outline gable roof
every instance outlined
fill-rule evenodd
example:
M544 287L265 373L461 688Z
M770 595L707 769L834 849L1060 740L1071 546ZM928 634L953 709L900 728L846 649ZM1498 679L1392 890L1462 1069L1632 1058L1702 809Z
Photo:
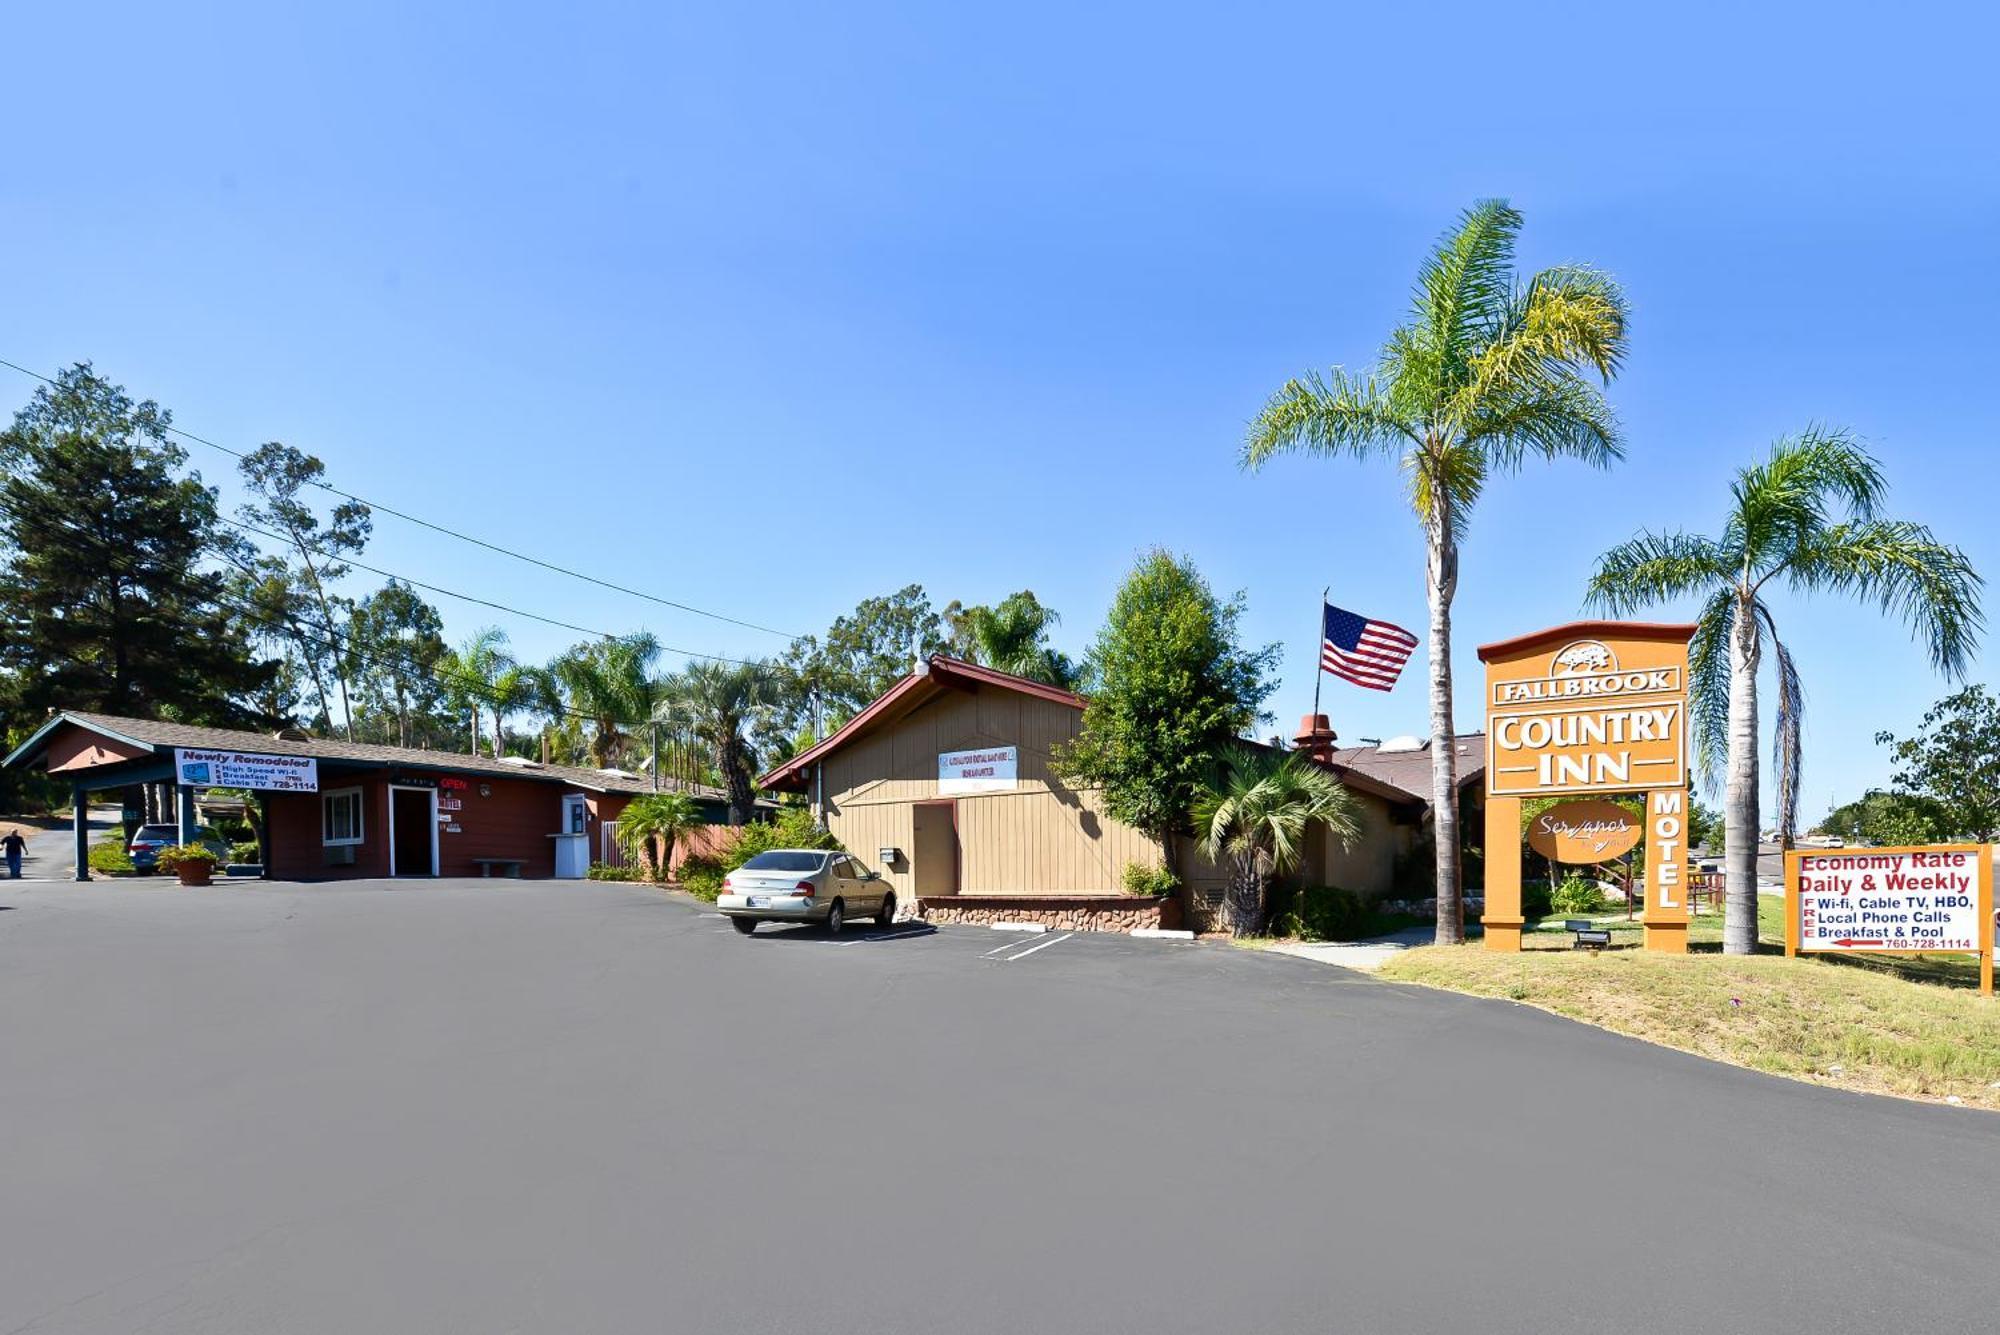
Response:
M1082 696L1063 688L936 653L824 739L773 768L757 780L759 788L796 791L804 789L806 774L812 765L875 728L894 722L947 690L995 687L1081 710L1086 702Z
M1432 791L1433 753L1428 740L1421 748L1383 752L1378 744L1334 750L1328 763L1344 780L1359 779L1397 794L1402 800L1416 800L1429 807ZM1485 733L1458 734L1454 739L1457 762L1457 783L1460 791L1483 779L1486 767Z
M583 767L518 763L455 753L317 738L291 739L262 733L66 710L55 715L0 763L9 767L34 760L45 750L47 741L63 724L78 727L120 743L156 750L178 747L233 750L252 753L298 756L352 764L396 766L555 783L595 792L637 794L653 792L651 779ZM727 801L727 795L717 788L682 784L676 789L694 796Z

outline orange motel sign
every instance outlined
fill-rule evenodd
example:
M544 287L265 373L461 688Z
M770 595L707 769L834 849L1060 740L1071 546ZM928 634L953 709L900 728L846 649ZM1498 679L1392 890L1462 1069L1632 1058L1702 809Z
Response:
M1487 735L1484 939L1488 950L1519 951L1522 931L1522 800L1526 798L1636 794L1644 796L1645 898L1641 919L1646 949L1684 954L1689 920L1686 885L1689 788L1688 645L1696 627L1688 624L1582 621L1483 646Z

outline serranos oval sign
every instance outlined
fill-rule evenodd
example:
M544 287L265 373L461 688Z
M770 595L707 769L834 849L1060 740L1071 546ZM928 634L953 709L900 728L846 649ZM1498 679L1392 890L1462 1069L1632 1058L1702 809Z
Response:
M1644 830L1639 816L1609 800L1595 799L1562 802L1535 816L1529 823L1528 840L1531 847L1543 856L1564 864L1592 864L1621 858L1639 843Z

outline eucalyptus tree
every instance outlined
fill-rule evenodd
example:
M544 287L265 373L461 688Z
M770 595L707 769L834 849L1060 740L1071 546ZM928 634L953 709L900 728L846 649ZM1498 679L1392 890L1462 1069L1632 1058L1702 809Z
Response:
M324 522L300 493L323 484L324 465L318 458L276 441L261 445L240 460L239 471L254 500L238 509L241 524L288 545L297 555L301 566L294 572L287 557L276 564L284 588L301 602L309 595L320 611L317 633L300 624L309 620L289 611L287 618L298 636L298 651L302 658L330 669L338 685L346 740L355 740L347 658L342 651L334 607L345 602L327 589L351 571L346 559L364 549L373 529L369 507L349 499L334 506Z
M1388 459L1400 464L1425 541L1438 942L1463 940L1451 657L1451 611L1459 577L1459 549L1477 501L1494 474L1516 470L1525 460L1571 458L1603 467L1623 456L1617 423L1596 382L1608 383L1622 362L1627 340L1627 305L1613 280L1589 268L1559 265L1519 279L1513 259L1522 216L1503 201L1484 201L1470 208L1421 266L1408 320L1392 331L1373 371L1312 373L1285 383L1251 422L1242 453L1244 467L1255 470L1280 454L1305 453L1345 460Z
M1937 671L1962 675L1983 626L1980 577L1962 550L1939 541L1925 526L1880 514L1887 487L1877 462L1844 431L1812 429L1776 442L1765 460L1737 472L1719 536L1646 532L1604 554L1589 585L1589 604L1618 614L1688 597L1702 600L1690 655L1691 710L1699 768L1712 784L1719 758L1726 756L1724 950L1736 954L1752 954L1756 941L1756 876L1761 806L1758 749L1760 730L1759 673L1769 650L1778 694L1774 734L1777 822L1782 836L1795 829L1801 772L1803 691L1796 663L1778 631L1768 594L1780 587L1800 593L1836 593L1874 604L1914 632Z
M746 734L778 700L779 674L765 661L737 663L711 660L693 662L663 683L663 697L658 708L685 722L708 748L728 794L730 825L747 824L754 808L752 750Z
M1269 877L1291 873L1303 859L1309 828L1318 823L1345 846L1350 846L1362 833L1358 803L1333 774L1302 755L1243 745L1226 752L1194 802L1193 820L1201 848L1210 859L1229 865L1228 924L1233 935L1256 934L1264 925Z

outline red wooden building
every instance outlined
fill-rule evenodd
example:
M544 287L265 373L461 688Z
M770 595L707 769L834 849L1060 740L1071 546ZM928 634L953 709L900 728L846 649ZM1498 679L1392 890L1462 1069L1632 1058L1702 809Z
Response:
M608 829L631 797L656 790L650 777L625 772L311 738L292 732L274 735L77 712L58 713L8 757L4 764L36 766L73 785L77 822L77 879L89 879L87 814L91 794L163 782L175 786L183 842L194 837L194 793L206 787L248 788L259 803L267 877L279 879L520 875L532 877L581 876L592 861L611 860ZM726 797L716 789L682 786L717 824L725 818Z

